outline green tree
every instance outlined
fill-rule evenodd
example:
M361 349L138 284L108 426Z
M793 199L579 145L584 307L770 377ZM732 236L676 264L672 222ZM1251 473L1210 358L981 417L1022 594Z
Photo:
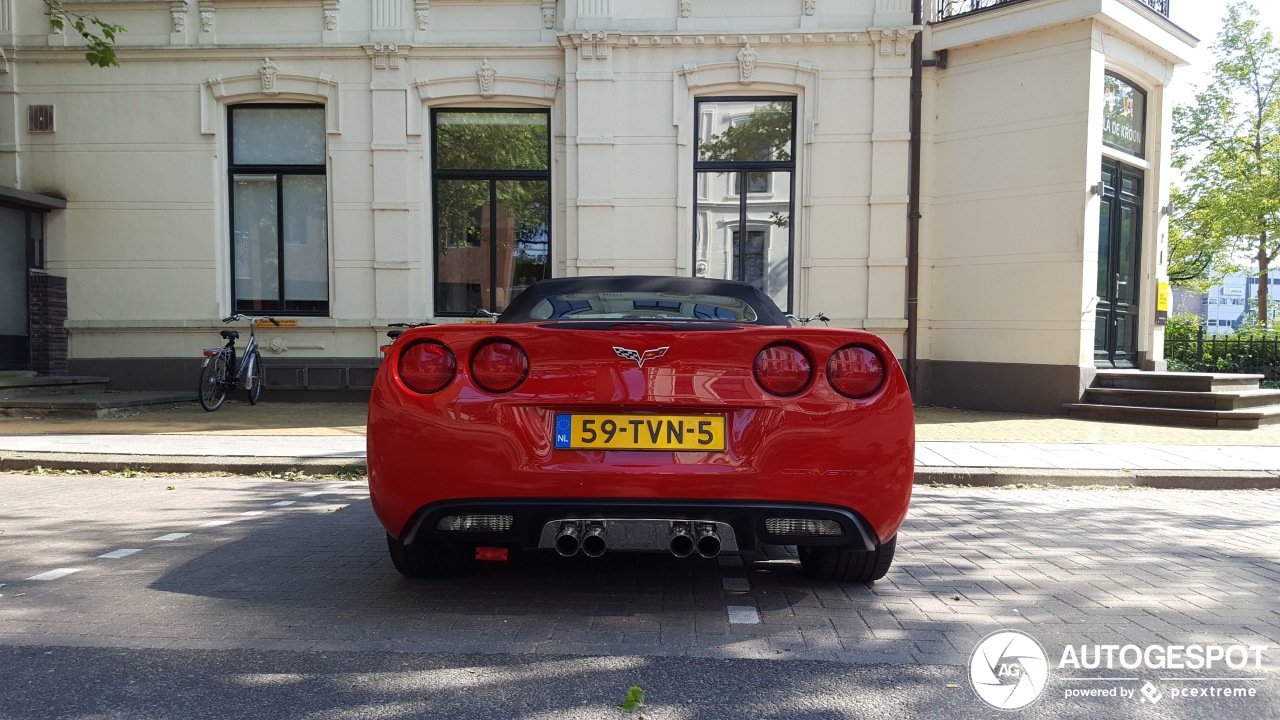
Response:
M1217 59L1209 86L1198 93L1193 106L1176 108L1174 115L1174 164L1182 171L1187 184L1185 199L1173 220L1184 253L1190 238L1195 251L1175 258L1179 262L1198 253L1209 253L1220 271L1239 266L1239 255L1250 257L1258 266L1260 307L1267 307L1270 265L1280 252L1280 50L1272 32L1259 26L1256 9L1244 2L1231 5L1214 50ZM1260 321L1265 328L1268 319L1264 314Z
M1189 199L1185 191L1175 185L1171 189L1172 216L1169 228L1168 245L1168 274L1171 285L1199 293L1207 292L1208 288L1220 282L1229 267L1226 259L1230 253L1227 244L1220 235L1201 235L1197 227L1198 223L1212 224L1213 217L1199 217L1191 211Z
M53 30L61 32L69 26L80 35L86 50L86 60L92 65L103 68L119 65L114 47L117 35L127 31L123 26L104 21L95 16L76 13L67 9L62 0L43 0L47 8L50 26Z

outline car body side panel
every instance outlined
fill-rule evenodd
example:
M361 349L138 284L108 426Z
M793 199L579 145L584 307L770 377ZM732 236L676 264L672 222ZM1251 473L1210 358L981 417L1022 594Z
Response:
M913 408L903 375L885 344L870 333L838 329L757 327L711 332L656 329L566 330L532 325L426 327L408 332L397 341L378 376L370 403L368 459L373 508L389 532L398 536L419 507L446 500L496 498L673 499L810 503L846 507L863 515L883 542L893 535L904 518L910 494L914 449ZM722 414L726 419L725 451L591 450L555 449L553 439L557 412L687 415ZM524 383L510 393L495 395L478 390L468 377L471 350L495 337L519 344L529 356L530 372ZM781 341L793 342L809 355L815 370L812 384L792 398L779 398L762 391L751 372L755 356L764 346ZM851 343L875 348L889 368L885 384L867 399L853 400L837 394L825 379L826 361L834 351ZM397 354L426 337L445 343L458 359L458 375L444 390L427 396L412 392L398 378ZM666 347L668 352L643 364L618 356L615 346L638 351Z

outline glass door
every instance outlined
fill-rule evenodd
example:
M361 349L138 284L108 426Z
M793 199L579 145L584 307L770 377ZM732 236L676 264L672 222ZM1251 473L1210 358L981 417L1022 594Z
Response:
M1104 368L1137 368L1138 311L1143 177L1141 171L1111 160L1105 160L1102 169L1103 191L1099 217L1097 293L1098 299L1095 323L1095 365Z

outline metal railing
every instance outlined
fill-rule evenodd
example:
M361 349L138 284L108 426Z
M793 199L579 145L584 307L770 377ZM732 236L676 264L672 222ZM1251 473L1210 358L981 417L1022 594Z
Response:
M1268 380L1280 380L1280 334L1270 333L1264 335L1240 336L1206 334L1201 327L1195 337L1182 339L1165 338L1165 356L1167 360L1176 361L1182 367L1199 372L1223 372L1261 374Z
M988 10L999 6L1023 2L1028 0L935 0L935 21L941 21L967 15L971 13ZM1170 0L1133 0L1151 8L1156 12L1167 18L1169 14Z

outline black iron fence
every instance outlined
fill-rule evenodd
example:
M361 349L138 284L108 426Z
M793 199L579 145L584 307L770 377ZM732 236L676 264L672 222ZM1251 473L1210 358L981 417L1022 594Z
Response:
M1280 333L1261 333L1245 335L1207 335L1201 327L1195 336L1190 338L1166 338L1165 355L1172 369L1206 372L1225 372L1263 374L1268 380L1280 380Z
M966 15L970 13L986 10L1004 5L1029 1L1027 0L935 0L935 14L934 19L939 21ZM1170 0L1133 0L1139 3L1144 4L1167 18L1169 14Z

